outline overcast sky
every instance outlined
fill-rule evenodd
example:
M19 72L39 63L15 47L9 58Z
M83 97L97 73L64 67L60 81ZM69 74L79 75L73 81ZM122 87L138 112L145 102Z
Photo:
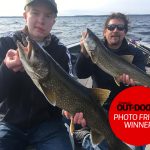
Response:
M121 12L127 14L150 14L150 0L56 0L58 7L59 14L57 15L105 15L109 14L113 12ZM22 16L24 7L24 1L26 0L0 0L1 1L0 6L0 16Z

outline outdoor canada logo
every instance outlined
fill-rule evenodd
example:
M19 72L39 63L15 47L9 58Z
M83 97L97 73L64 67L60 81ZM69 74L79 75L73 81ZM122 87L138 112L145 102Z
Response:
M149 137L150 131L150 88L141 86L134 86L136 87L131 87L124 90L116 96L112 103L110 107L109 114L109 119L110 125L115 135L120 139L126 143L137 146L145 145L150 143L150 135Z

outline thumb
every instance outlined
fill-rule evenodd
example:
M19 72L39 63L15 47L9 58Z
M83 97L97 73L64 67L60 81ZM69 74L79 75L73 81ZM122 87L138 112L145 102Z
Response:
M66 112L64 109L63 114L67 119L70 119L71 118L71 114L67 111Z

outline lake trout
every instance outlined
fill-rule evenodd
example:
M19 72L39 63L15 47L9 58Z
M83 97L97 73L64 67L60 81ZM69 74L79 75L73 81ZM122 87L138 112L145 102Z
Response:
M126 60L112 52L107 48L105 46L101 40L89 29L87 29L87 32L83 40L84 46L92 61L95 64L104 71L113 77L117 77L123 74L123 73L127 74L134 80L137 85L143 85L150 86L150 75L146 74L143 70L139 69L138 67L133 64L130 63Z
M90 89L85 87L72 78L69 74L67 74L57 62L41 47L37 44L34 40L28 39L28 47L24 47L21 43L17 41L18 50L20 59L23 65L25 70L39 90L42 92L50 104L51 104L67 111L72 115L78 112L83 112L84 117L86 120L88 126L90 127L91 131L92 143L96 144L100 143L105 138L108 142L110 150L114 150L118 149L123 150L131 150L128 146L122 142L115 136L110 127L107 115L102 107L99 102L99 93L100 93L99 89Z

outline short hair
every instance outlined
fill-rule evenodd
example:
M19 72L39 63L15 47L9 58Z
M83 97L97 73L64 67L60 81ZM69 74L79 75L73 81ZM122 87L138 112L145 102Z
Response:
M125 26L125 31L127 34L128 30L129 20L126 15L119 12L115 13L113 13L109 16L108 17L106 20L106 21L104 25L104 31L106 29L108 24L111 19L119 19L123 21Z

